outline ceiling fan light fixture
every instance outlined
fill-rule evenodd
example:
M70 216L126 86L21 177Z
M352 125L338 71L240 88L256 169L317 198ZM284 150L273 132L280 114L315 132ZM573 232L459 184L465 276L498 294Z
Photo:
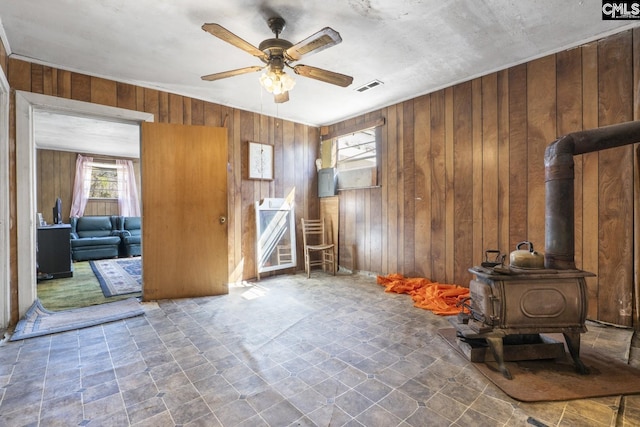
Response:
M347 87L352 83L353 77L315 67L299 64L292 67L291 63L299 60L303 57L318 52L342 42L339 33L329 27L326 27L303 40L295 44L279 37L285 26L285 21L282 17L276 16L268 20L269 27L276 37L263 40L257 47L239 37L217 23L206 23L202 25L202 29L221 40L230 44L246 52L259 59L266 65L262 67L254 66L210 74L201 77L202 80L213 81L257 71L263 70L263 73L259 79L260 83L269 93L273 94L276 103L281 103L289 101L289 92L295 85L295 79L284 72L284 67L289 67L295 74L342 87Z
M270 93L277 95L287 92L295 87L295 80L290 76L281 70L275 70L270 67L269 66L261 76L260 81L261 85Z

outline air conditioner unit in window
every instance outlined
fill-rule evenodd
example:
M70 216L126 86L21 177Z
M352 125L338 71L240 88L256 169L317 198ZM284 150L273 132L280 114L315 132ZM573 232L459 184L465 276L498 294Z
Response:
M318 197L330 197L335 195L336 193L337 176L336 173L335 168L323 168L318 171Z

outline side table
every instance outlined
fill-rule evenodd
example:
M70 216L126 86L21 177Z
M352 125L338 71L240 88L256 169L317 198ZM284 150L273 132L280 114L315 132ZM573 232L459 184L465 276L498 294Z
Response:
M54 278L59 278L72 277L73 273L71 257L71 247L70 242L71 224L55 224L53 225L41 226L37 228L37 254L38 268L40 273L48 274Z

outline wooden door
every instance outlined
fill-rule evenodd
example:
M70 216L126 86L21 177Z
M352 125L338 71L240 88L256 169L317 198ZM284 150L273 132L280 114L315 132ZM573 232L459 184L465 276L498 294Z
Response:
M143 300L151 300L228 294L227 193L227 130L223 128L150 123L142 123L141 162L143 234Z

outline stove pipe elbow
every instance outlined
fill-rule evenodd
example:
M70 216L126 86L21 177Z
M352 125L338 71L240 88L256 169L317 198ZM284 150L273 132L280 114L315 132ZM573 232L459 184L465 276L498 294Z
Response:
M583 154L640 142L640 121L632 121L589 130L575 132L561 137L546 147L545 156L545 268L565 270L575 269L574 226L574 155Z
M574 160L575 142L573 136L569 134L559 138L546 148L544 160L545 166L545 269L575 269L574 226Z

